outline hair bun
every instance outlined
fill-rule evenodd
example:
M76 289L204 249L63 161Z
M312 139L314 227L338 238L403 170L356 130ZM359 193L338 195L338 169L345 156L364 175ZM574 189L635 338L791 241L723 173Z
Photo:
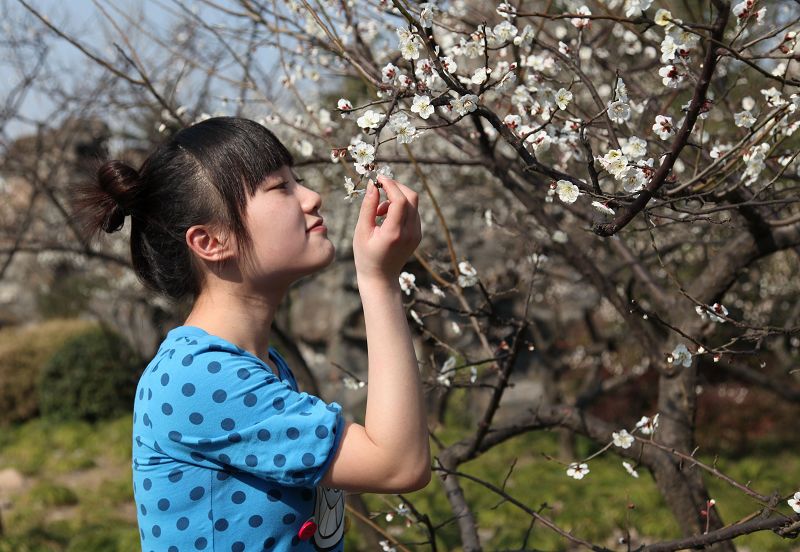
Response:
M100 188L107 196L107 207L105 219L102 224L102 230L108 233L116 232L122 228L125 217L131 214L133 204L135 199L139 177L139 172L122 161L116 160L106 162L97 170L97 182Z

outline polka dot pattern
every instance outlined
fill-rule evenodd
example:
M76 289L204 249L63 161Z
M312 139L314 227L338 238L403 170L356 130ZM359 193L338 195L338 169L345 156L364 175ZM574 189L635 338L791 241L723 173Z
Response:
M142 373L137 389L133 419L133 445L134 491L142 550L190 551L221 550L235 552L290 549L304 544L295 536L303 522L313 515L314 490L335 452L343 424L340 406L300 392L292 373L272 348L269 357L279 369L280 379L276 379L269 366L250 353L197 328L180 327L170 332L153 362ZM332 552L342 552L340 543Z

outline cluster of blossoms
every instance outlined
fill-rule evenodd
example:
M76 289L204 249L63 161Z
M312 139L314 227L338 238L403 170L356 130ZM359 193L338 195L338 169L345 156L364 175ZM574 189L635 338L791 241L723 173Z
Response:
M732 12L737 18L737 26L740 26L750 18L755 17L758 25L762 24L767 9L764 7L756 9L759 0L745 0L732 6Z
M629 193L635 193L644 187L650 174L652 174L654 160L650 158L640 164L634 163L646 156L646 141L633 135L622 145L622 149L611 149L604 156L595 158L602 167L621 183L623 190Z
M711 307L697 305L695 309L698 315L705 320L707 316L712 322L723 323L726 321L720 316L728 316L728 309L723 305L715 302Z
M657 413L651 418L644 415L636 424L636 428L644 435L652 435L658 427L658 422L659 414Z

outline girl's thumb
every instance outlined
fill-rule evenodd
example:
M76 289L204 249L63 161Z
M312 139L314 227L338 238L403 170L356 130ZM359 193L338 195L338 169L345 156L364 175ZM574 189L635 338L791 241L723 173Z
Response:
M359 217L359 225L370 231L375 228L376 224L377 209L380 198L380 193L374 183L370 180L367 185L367 188L362 201Z

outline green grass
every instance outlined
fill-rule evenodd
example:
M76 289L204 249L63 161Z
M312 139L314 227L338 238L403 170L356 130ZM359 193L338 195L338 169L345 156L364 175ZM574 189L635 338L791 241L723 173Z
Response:
M0 433L0 468L13 467L35 477L37 483L15 501L15 508L3 518L7 535L0 538L0 552L140 552L137 527L119 518L118 507L132 503L130 464L130 415L112 421L97 423L31 421ZM621 459L609 451L588 463L591 471L582 481L567 477L562 463L547 459L558 455L558 441L556 433L539 432L512 439L458 469L501 486L513 461L517 461L506 483L506 490L517 499L583 539L617 549L616 540L627 529L650 542L679 537L679 530L646 470L641 470L639 479L629 476L621 464ZM462 480L462 486L478 522L484 548L495 550L520 548L530 522L530 516L473 481ZM716 466L739 482L753 481L753 488L764 494L795 491L800 483L800 459L790 447L780 451L771 447L762 452L754 448L750 457L731 459L721 456ZM439 550L460 550L458 530L438 476L434 477L428 488L406 496L417 509L429 515L433 525L445 524L437 531ZM706 482L724 520L730 523L756 510L759 506L736 489L709 475ZM115 476L101 482L97 490L76 493L55 480L64 474L91 466L96 462L120 467ZM735 540L737 546L760 552L788 551L797 548L798 542L784 540L767 531ZM553 551L568 550L566 540L537 522L529 537L526 548ZM400 516L388 523L381 513L373 520L403 542L424 541L425 533L416 525L405 529ZM385 512L401 501L395 496L362 495L371 512ZM345 537L346 550L365 550L365 542L354 519L352 527ZM448 444L466 433L468 420L461 419L462 428L451 427L436 434ZM69 518L48 522L46 514L54 508L71 508ZM577 439L577 451L580 456L591 454L593 445L585 439ZM789 514L785 501L778 509Z

